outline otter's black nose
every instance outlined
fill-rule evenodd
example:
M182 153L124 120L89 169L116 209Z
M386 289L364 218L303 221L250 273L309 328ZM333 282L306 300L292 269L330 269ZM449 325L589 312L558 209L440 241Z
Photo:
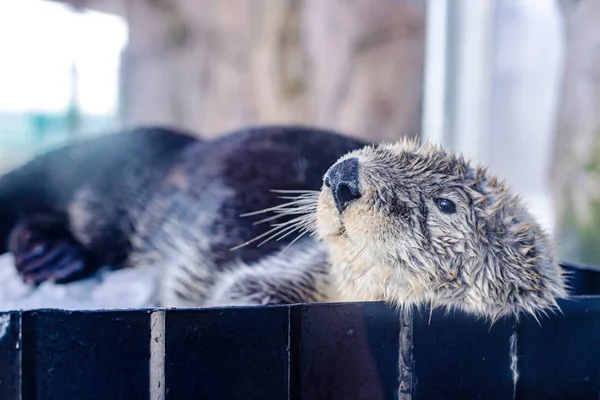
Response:
M331 188L333 195L334 201L339 212L342 213L349 204L360 197L358 182L358 158L350 158L334 165L329 170L324 178L324 182L326 186Z

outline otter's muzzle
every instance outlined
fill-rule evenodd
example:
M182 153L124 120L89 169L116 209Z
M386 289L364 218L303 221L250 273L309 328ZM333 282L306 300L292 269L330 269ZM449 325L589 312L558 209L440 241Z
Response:
M361 197L359 190L358 173L358 158L350 158L335 164L326 172L324 179L324 184L331 189L336 207L341 214L350 203Z

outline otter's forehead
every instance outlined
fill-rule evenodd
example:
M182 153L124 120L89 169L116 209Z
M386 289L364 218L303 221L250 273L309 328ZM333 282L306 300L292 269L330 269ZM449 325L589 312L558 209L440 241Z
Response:
M357 158L359 163L373 172L382 173L390 177L400 174L404 177L441 180L439 182L460 182L469 185L481 179L485 171L471 166L463 157L447 152L440 147L427 143L420 146L416 141L406 139L393 143L383 143L379 145L366 147L352 152L341 158L340 161L352 158Z

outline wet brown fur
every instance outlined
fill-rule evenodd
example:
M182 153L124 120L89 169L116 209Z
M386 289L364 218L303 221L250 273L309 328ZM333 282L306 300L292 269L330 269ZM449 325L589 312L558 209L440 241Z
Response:
M334 205L331 190L324 185L318 198L316 232L328 247L335 279L344 299L363 300L383 300L399 306L425 304L463 310L476 315L494 319L506 315L545 312L555 307L557 298L567 297L562 270L555 257L551 242L517 195L502 181L488 173L485 168L472 165L461 157L429 144L421 145L414 141L405 140L397 143L366 147L343 156L338 162L351 158L358 158L361 197L348 206L341 214ZM456 204L456 213L446 214L436 207L435 198L448 198Z

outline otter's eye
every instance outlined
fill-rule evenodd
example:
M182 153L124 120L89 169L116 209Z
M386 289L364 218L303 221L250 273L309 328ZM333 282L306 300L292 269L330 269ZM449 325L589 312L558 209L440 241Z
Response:
M329 188L331 187L331 185L330 181L328 177L325 177L323 181L324 181L324 185Z
M435 202L438 208L444 213L450 214L456 212L456 207L454 203L450 200L442 198L437 198L436 197Z

